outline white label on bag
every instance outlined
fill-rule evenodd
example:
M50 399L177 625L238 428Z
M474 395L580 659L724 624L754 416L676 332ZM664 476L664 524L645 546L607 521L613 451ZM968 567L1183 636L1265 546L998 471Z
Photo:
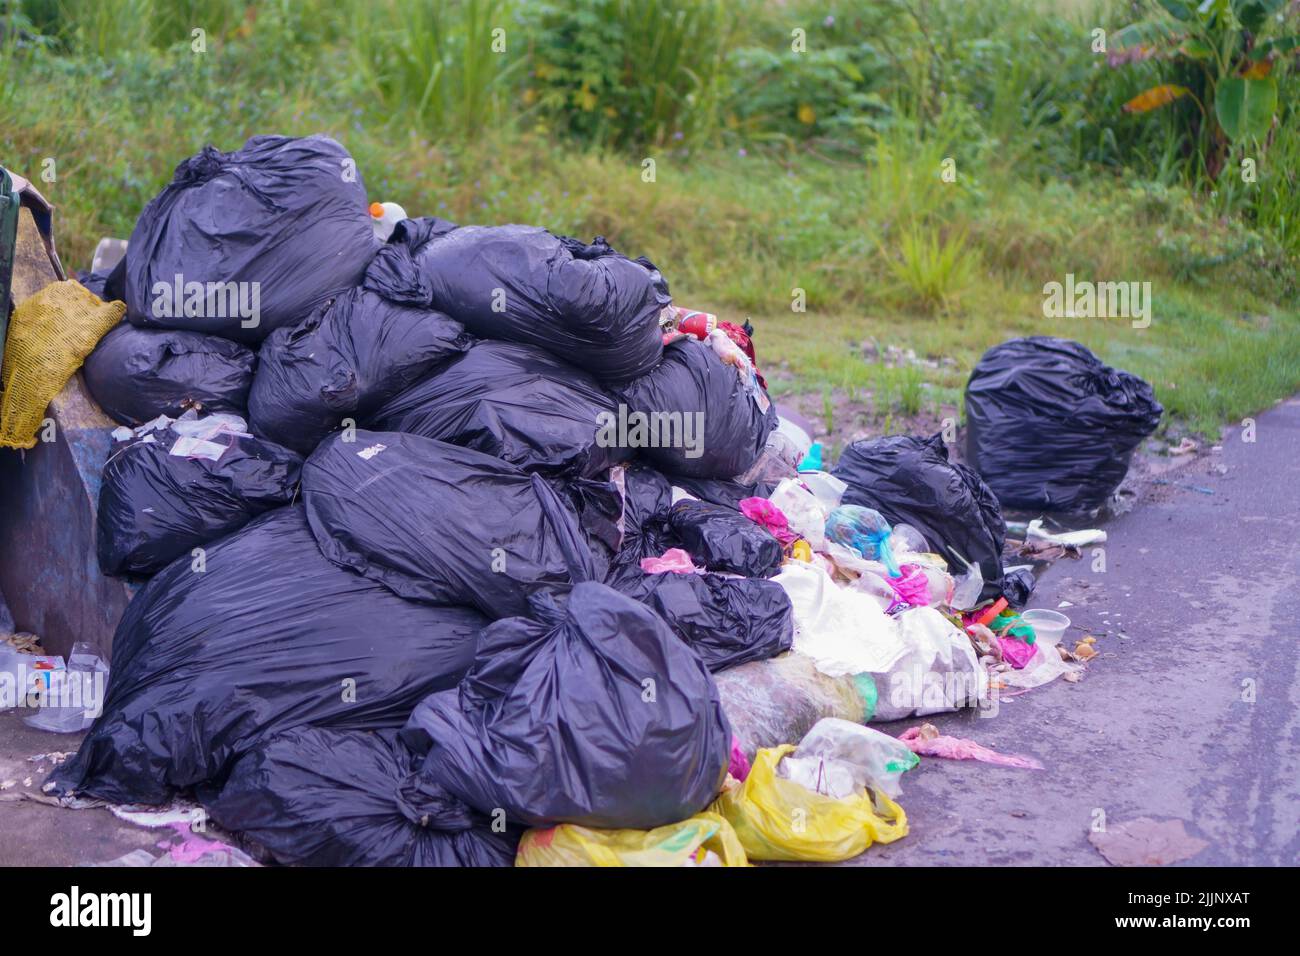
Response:
M357 452L357 455L367 461L386 449L386 444L378 443Z
M201 458L217 462L226 450L228 446L202 439L186 436L180 436L174 443L169 453L174 456L190 458Z

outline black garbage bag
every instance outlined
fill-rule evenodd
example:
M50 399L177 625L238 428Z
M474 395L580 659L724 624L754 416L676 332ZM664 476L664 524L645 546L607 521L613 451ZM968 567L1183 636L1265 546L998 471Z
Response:
M679 638L689 645L712 672L752 661L770 658L791 648L793 637L793 612L788 596L779 583L759 578L739 578L716 574L668 573L647 574L638 570L639 576L627 573L610 586L652 608Z
M1128 469L1134 448L1158 427L1163 411L1150 385L1133 374L1107 366L1081 343L1053 337L1038 336L1009 340L987 351L972 371L965 394L968 429L968 458L1004 507L1080 514L1100 507L1118 488Z
M615 391L627 409L626 443L637 450L638 454L668 475L729 480L748 470L762 452L769 434L777 424L776 407L769 402L765 411L750 394L734 367L724 363L708 345L688 336L671 342L664 350L663 359L653 370Z
M573 238L556 236L542 228L519 225L457 227L439 218L403 220L376 256L366 274L365 285L395 301L439 309L460 321L476 336L538 346L608 383L626 382L654 368L663 350L658 315L671 301L665 280L646 258L632 260L616 252L599 236L590 245Z
M831 473L848 484L841 504L865 506L879 511L890 524L906 523L919 531L934 550L947 560L954 573L964 573L960 558L980 566L984 582L981 599L999 596L1002 578L1001 555L1007 529L996 498L974 470L950 461L941 434L929 437L891 436L854 442L843 453Z
M254 840L282 864L320 866L513 866L520 830L492 831L491 822L420 775L420 762L392 731L366 732L307 727L287 731L250 750L235 764L219 793L199 791L201 802L217 825Z
M223 434L211 441L225 448L216 459L186 455L180 442L190 441L171 429L161 429L114 444L102 474L97 517L97 553L101 569L108 575L151 575L192 550L236 530L261 513L291 503L300 478L302 459L289 449L249 436Z
M178 560L153 577L129 603L114 637L109 687L102 711L76 753L50 775L56 789L119 803L161 804L178 790L207 782L219 784L234 761L262 741L294 727L319 725L362 730L400 727L418 702L432 692L455 685L473 660L476 639L486 620L474 610L406 602L374 582L334 565L320 554L300 506L271 511L207 548L204 569L197 573L188 557Z
M573 473L589 478L630 457L630 452L602 441L602 416L616 416L616 402L588 374L534 346L486 340L385 404L366 425L374 430L412 433L470 448L498 457L523 469L553 475Z
M1019 609L1025 606L1036 584L1036 579L1032 571L1027 568L1020 568L1004 574L1002 585L1002 593L1012 608Z
M623 469L612 471L611 477L620 492L621 508L618 521L619 541L615 563L616 567L631 569L635 575L640 575L639 562L644 558L656 556L674 545L667 531L667 514L672 502L672 485L661 473L643 462L634 462Z
M778 571L783 557L782 544L768 531L735 509L696 500L684 499L672 506L668 513L668 530L679 546L690 553L697 563L710 570L728 572L759 578L769 577Z
M403 597L438 604L470 605L495 618L526 612L528 594L540 591L565 591L578 580L600 580L606 571L589 549L572 510L543 479L489 455L423 437L399 433L358 431L354 443L328 436L304 465L302 488L309 520L322 552L333 561L381 583Z
M675 475L671 479L673 485L680 488L695 498L734 510L739 510L740 502L749 497L769 497L775 489L778 482L760 478L752 484L732 480L706 479Z
M233 413L244 417L257 358L251 350L229 339L182 330L140 329L124 321L106 334L84 362L82 370L87 389L106 414L121 424L137 426L163 415L175 418L192 409L205 413Z
M104 301L120 301L124 300L125 266L124 257L111 269L83 272L78 272L77 281Z
M568 822L595 827L644 829L686 819L714 800L727 772L731 733L712 678L701 660L649 608L598 583L576 584L562 610L547 594L534 598L531 616L498 621L482 632L475 664L457 689L429 696L415 709L402 736L416 751L427 752L424 775L484 814L501 807L509 821L537 826Z
M373 231L363 182L345 148L325 135L306 137L254 136L237 151L224 153L210 146L178 165L172 182L144 209L132 233L126 253L125 297L128 320L137 325L194 330L254 344L280 326L297 323L326 301L357 285L379 244Z
M386 401L427 375L434 367L466 351L474 340L459 323L436 311L395 304L368 290L350 290L318 309L297 326L277 329L263 343L249 401L252 431L308 455L325 435L348 419L360 425Z

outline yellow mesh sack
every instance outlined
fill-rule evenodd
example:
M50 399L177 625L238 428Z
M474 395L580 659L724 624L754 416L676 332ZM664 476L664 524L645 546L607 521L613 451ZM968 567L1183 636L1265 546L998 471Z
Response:
M698 863L706 850L715 853L723 867L743 867L748 865L744 851L730 825L716 814L704 812L683 821L648 830L614 829L597 829L569 824L527 831L520 842L515 863L516 867L679 867L692 860Z
M121 320L126 308L123 302L105 303L76 281L68 280L49 284L16 307L10 324L0 375L3 392L0 402L0 447L33 448L47 407L103 336Z
M908 827L904 810L880 791L839 799L819 794L775 773L781 759L796 748L791 744L758 751L748 777L741 783L729 777L721 795L708 809L730 822L749 860L819 861L824 862L844 861L858 855L874 843L890 843L906 835Z

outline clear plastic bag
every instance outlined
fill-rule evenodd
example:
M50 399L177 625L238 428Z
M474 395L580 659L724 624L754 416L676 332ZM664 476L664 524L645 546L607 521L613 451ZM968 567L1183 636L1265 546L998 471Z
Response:
M819 721L801 741L793 753L783 759L777 769L778 774L824 795L839 799L862 794L869 787L877 788L892 798L900 796L902 774L919 764L919 758L906 744L894 737L877 730L838 718L826 718Z

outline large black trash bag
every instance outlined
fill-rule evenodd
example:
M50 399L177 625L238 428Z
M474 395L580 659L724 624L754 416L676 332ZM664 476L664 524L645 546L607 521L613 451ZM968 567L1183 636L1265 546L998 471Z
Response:
M668 510L668 527L671 537L699 563L709 570L735 573L750 577L768 577L778 572L783 556L781 544L767 529L757 524L742 513L731 508L691 499L683 499Z
M512 866L520 833L513 828L494 833L490 822L419 774L420 760L398 739L395 731L363 732L307 727L287 731L250 750L235 764L219 794L200 788L200 799L215 823L252 839L282 864L320 866Z
M125 269L125 261L123 257L113 268L94 271L78 272L77 281L104 301L122 301L124 297Z
M727 507L732 510L739 510L741 500L751 497L769 497L779 483L765 479L760 479L751 484L730 480L704 479L678 475L673 475L672 484L696 498L700 500Z
M765 412L751 396L734 367L724 363L708 345L688 336L671 342L664 350L663 360L650 372L615 391L628 409L627 441L636 446L640 455L670 476L731 480L751 467L764 448L768 435L777 425L775 406L769 403ZM646 423L644 441L633 432L638 421Z
M534 346L483 340L433 374L391 400L365 424L374 430L412 433L481 451L512 463L525 470L554 475L570 473L590 477L631 456L629 451L601 442L601 415L616 415L615 401L588 374Z
M106 414L121 424L137 426L163 415L176 418L191 408L206 413L233 413L244 417L258 356L243 345L221 337L180 330L142 329L124 322L107 332L84 362L82 370L87 389Z
M940 434L929 437L891 436L854 442L843 453L831 473L848 484L841 504L865 506L879 511L890 524L906 523L919 530L931 547L949 562L955 573L965 572L959 557L980 566L984 582L981 599L998 596L1002 579L1001 556L1007 529L996 496L971 468L948 461L948 452Z
M1010 340L987 351L972 371L965 394L968 429L968 451L971 464L990 486L1003 507L1081 513L1100 507L1121 484L1136 446L1156 429L1164 412L1150 385L1133 374L1107 366L1082 344L1059 338L1039 336Z
M672 486L668 479L652 467L642 462L635 462L622 469L611 472L611 477L621 494L621 511L618 522L620 537L615 563L616 567L629 569L636 575L640 575L639 562L644 558L658 556L674 544L667 531L667 514L672 502Z
M363 181L346 149L326 136L254 136L237 151L224 153L210 146L177 166L173 181L144 209L132 233L126 253L126 317L136 325L184 329L216 334L244 342L259 342L278 327L299 322L321 304L358 284L379 243L372 228ZM203 283L203 294L187 307L187 283ZM256 325L249 317L256 303Z
M304 465L302 488L308 517L322 552L333 561L381 583L403 597L432 603L472 605L494 618L526 612L528 595L537 591L565 591L578 580L600 580L606 571L588 548L573 511L543 479L489 455L415 435L358 431L352 443L338 435L327 437Z
M217 460L170 454L181 436L169 428L114 444L102 474L97 519L97 554L102 571L111 575L150 575L176 559L237 529L262 512L291 503L300 478L302 458L290 450L250 436L221 435L213 442L227 447Z
M249 401L252 431L308 455L325 435L349 418L361 424L387 400L422 378L438 365L464 352L474 341L461 324L436 311L393 304L376 293L357 288L320 307L297 326L279 328L263 343Z
M406 602L374 582L338 567L321 555L299 506L273 510L208 547L201 569L184 556L153 577L130 602L114 637L109 688L103 711L74 755L50 775L60 793L76 792L117 803L163 804L179 789L206 782L219 783L235 759L266 738L298 726L321 725L363 730L399 727L421 698L456 684L473 660L475 639L487 620L471 609Z
M671 301L666 283L654 265L642 257L634 261L618 253L599 236L590 245L569 237L558 237L541 228L519 225L458 227L438 218L401 221L366 273L365 285L396 301L440 309L463 323L477 336L539 346L609 383L626 382L652 369L663 351L658 315Z
M537 826L568 822L595 827L645 829L688 818L712 802L726 775L731 731L720 704L716 686L704 664L649 608L598 583L576 584L562 609L547 594L534 598L531 616L498 621L482 632L475 664L457 689L429 696L415 710L402 736L415 750L427 752L424 774L484 814L500 808L511 822Z
M786 592L777 582L756 578L734 577L719 574L669 573L647 574L638 570L634 576L630 571L610 584L618 591L647 605L657 613L678 637L690 646L712 672L752 661L770 658L791 648L793 637L792 607Z

